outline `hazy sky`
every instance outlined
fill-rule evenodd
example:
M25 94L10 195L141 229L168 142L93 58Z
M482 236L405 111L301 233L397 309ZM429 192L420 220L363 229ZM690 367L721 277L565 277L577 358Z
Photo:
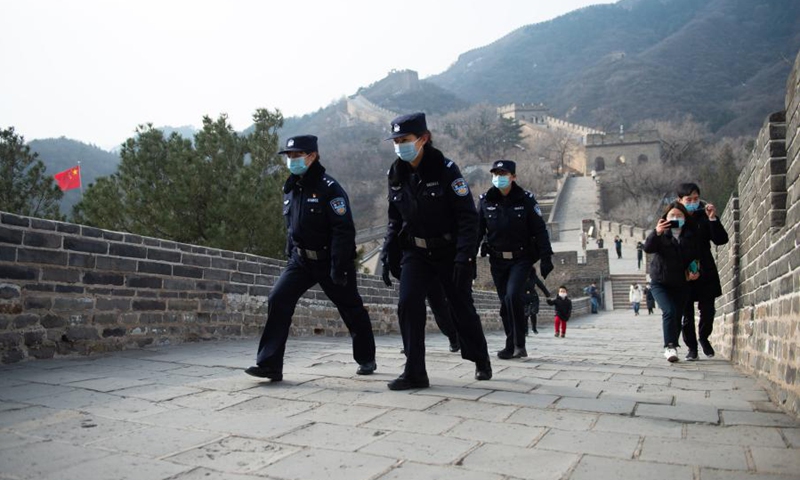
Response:
M64 136L110 149L131 136L137 124L151 122L158 126L200 125L202 116L227 113L236 130L248 127L256 107L279 108L287 117L311 112L382 78L393 68L417 70L421 78L442 72L466 51L492 42L519 27L551 19L585 5L614 2L606 0L410 0L393 2L382 0L232 0L224 1L145 0L0 0L2 11L0 18L0 127L14 126L27 140Z

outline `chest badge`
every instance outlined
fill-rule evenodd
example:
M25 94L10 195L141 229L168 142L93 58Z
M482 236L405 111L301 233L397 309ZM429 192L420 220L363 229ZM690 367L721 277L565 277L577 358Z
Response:
M333 210L337 215L342 216L347 213L347 205L343 197L337 197L330 201L330 204Z

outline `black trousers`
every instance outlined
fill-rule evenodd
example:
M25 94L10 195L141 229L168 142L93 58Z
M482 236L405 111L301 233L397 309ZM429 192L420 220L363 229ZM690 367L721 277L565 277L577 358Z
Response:
M404 249L401 264L402 268L400 281L398 311L399 324L407 359L404 371L405 378L418 379L428 378L425 363L425 330L426 316L425 299L428 293L437 283L441 285L452 312L452 319L460 341L462 358L476 362L489 361L487 345L480 319L474 306L471 285L459 287L453 283L453 255L441 254L436 258L421 249Z
M696 332L695 325L695 315L694 302L690 299L686 304L683 311L682 332L682 336L684 343L689 350L697 351L698 347L698 337L701 342L706 342L710 336L713 330L713 324L716 311L715 308L715 298L706 298L697 300L699 315L699 320Z
M298 258L294 252L287 265L269 295L267 320L260 341L257 357L257 365L281 371L293 313L300 297L315 284L319 283L323 291L335 305L350 333L353 347L353 357L359 365L375 360L375 342L370 319L357 288L354 264L347 272L348 283L343 286L335 285L330 277L330 261L315 261Z
M491 273L501 304L500 314L506 336L505 350L512 350L516 347L521 348L525 347L526 318L524 312L524 303L523 296L525 292L525 284L530 274L533 263L530 259L507 260L495 258L490 258L490 265Z
M434 282L431 286L426 297L429 306L431 310L438 328L449 340L451 344L458 344L458 336L453 318L453 313L447 300L446 294L440 282Z

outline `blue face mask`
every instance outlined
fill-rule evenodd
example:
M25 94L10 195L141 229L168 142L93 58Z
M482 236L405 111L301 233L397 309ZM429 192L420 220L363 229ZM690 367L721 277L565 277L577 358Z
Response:
M306 156L293 158L287 157L287 165L291 173L295 175L302 175L308 170L308 166L305 163Z
M509 176L505 175L502 176L498 175L492 175L492 183L496 188L501 189L505 189L510 185L511 181Z
M694 202L686 203L684 206L689 213L690 213L694 212L698 210L700 206L700 202L698 201L699 202Z
M419 151L415 146L417 142L411 141L403 143L394 144L395 151L398 157L402 160L406 162L412 162L416 158Z

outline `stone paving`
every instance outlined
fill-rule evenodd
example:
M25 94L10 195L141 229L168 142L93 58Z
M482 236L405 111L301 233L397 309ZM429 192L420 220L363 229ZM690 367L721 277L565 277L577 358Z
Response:
M756 380L736 371L724 358L669 364L661 355L660 317L618 311L572 319L565 338L553 338L551 323L543 320L539 335L529 337L529 358L505 361L493 359L494 379L482 383L473 380L473 364L448 351L446 338L431 334L428 344L429 389L391 392L385 384L401 372L403 361L399 336L378 337L378 373L367 377L356 376L348 338L290 338L283 383L262 382L241 372L253 362L256 339L160 347L99 356L38 361L0 367L0 479L133 479L140 480L254 479L295 480L559 479L780 480L800 478L800 422L780 411ZM505 342L500 332L487 336L493 352Z

